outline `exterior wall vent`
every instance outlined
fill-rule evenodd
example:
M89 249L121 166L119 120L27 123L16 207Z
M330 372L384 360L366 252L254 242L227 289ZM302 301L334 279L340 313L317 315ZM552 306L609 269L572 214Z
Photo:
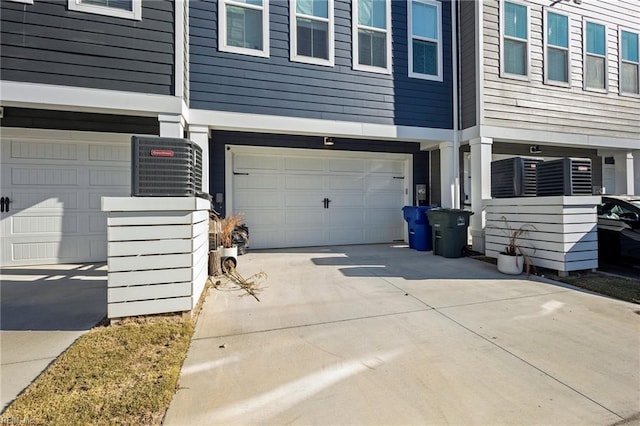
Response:
M537 176L536 168L543 160L538 158L516 157L499 160L491 162L491 194L492 198L505 198L529 196L536 196L537 190L536 180Z
M592 183L592 167L591 160L587 158L565 158L545 162L537 166L537 196L562 196L585 195L591 195L593 190Z
M131 144L132 149L131 162L131 195L135 197L149 196L153 197L186 196L198 196L202 194L202 150L198 145L186 139L153 137L143 137L133 136Z

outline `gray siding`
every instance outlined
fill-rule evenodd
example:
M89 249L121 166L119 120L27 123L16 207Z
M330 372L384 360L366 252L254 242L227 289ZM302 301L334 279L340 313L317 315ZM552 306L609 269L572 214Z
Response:
M550 2L546 0L529 0L530 22L530 79L524 80L500 76L499 1L493 0L483 2L484 43L483 60L484 85L483 90L484 124L495 126L635 139L640 139L640 103L638 97L621 95L618 88L618 64L619 60L618 27L640 30L640 0L593 1L583 1L579 6L572 2L560 2L553 8L570 16L570 88L544 83L543 25L544 9ZM608 91L604 93L583 89L583 22L584 18L607 25L607 68Z
M460 11L459 29L460 39L460 71L461 129L471 128L477 124L476 115L476 92L477 88L476 67L476 4L472 1L463 1L459 3Z
M0 64L3 80L27 82L161 94L174 94L174 3L166 0L143 1L142 21L125 19L67 10L67 0L36 0L32 5L8 1L1 1L1 54Z
M351 0L335 0L335 67L330 67L289 61L289 1L270 1L270 58L262 58L218 51L217 36L217 1L197 1L190 4L190 107L200 109L348 121L440 128L451 128L451 37L450 2L443 1L443 17L444 83L408 78L407 39L407 3L403 1L392 1L393 74L387 75L352 70L351 13Z

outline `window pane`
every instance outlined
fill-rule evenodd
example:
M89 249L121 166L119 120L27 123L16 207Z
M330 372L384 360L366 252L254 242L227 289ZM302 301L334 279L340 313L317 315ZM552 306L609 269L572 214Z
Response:
M605 28L603 25L587 22L587 52L600 55L605 55Z
M381 29L386 29L386 0L358 0L358 24Z
M437 43L427 42L417 40L413 40L413 72L417 73L433 75L437 75L438 71L438 64Z
M259 50L263 49L262 36L262 12L259 10L248 9L241 7L227 5L227 45Z
M325 59L329 59L328 54L328 23L324 22L313 21L309 19L301 18L297 18L297 54L303 56L319 58Z
M437 7L417 2L413 1L412 4L412 35L433 39L438 39L438 24Z
M522 75L526 75L526 43L510 40L505 40L504 45L505 55L504 60L505 72L508 73Z
M133 0L82 0L82 3L101 6L129 11L133 11Z
M504 29L507 36L515 37L523 39L527 39L527 8L522 5L506 2L505 3L505 18L505 24Z
M639 62L639 38L638 34L631 33L626 31L622 31L621 35L622 45L622 59L628 61L635 62Z
M548 48L547 55L548 62L547 67L547 79L555 81L568 82L567 55L567 51L558 49Z
M547 24L547 40L548 44L556 46L568 48L568 17L549 12L547 16L548 21Z
M328 0L296 0L296 11L298 14L302 14L324 18L328 18Z
M639 65L637 64L623 63L621 71L621 82L620 82L622 91L628 93L639 93L639 89L638 72Z
M386 68L386 34L367 30L358 30L358 63L362 65L368 65L378 67Z
M605 89L604 66L604 58L599 57L587 56L586 59L586 86L589 88Z

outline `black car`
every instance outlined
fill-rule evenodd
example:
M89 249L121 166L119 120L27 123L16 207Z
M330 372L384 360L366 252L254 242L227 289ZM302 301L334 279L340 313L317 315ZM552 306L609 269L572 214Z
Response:
M598 237L599 259L613 261L629 258L640 261L640 196L628 195L607 195L602 197L602 202L598 207Z

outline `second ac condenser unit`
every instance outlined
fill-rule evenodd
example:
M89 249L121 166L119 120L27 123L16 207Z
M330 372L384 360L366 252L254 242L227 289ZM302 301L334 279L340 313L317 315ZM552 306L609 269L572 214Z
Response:
M494 198L504 198L528 196L536 196L536 169L543 159L520 157L514 157L491 162L491 196Z
M202 150L198 145L186 139L154 137L141 137L133 136L132 142L131 171L132 175L131 196L196 196L201 194L202 186Z
M545 162L537 166L537 196L559 196L588 195L592 195L592 166L590 158L565 158Z

